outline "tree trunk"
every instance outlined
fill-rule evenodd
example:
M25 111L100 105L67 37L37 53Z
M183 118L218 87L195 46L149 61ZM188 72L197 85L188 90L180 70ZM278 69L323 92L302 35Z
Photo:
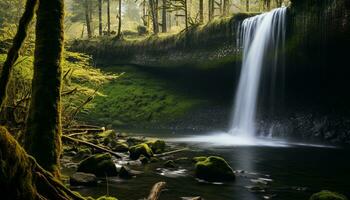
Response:
M17 32L13 40L13 43L8 53L0 74L0 110L4 103L6 98L6 94L13 66L17 60L19 55L19 51L21 48L24 41L27 36L27 32L29 25L33 18L35 10L35 7L38 1L39 0L27 0L24 13L20 20Z
M249 0L246 0L246 12L249 12L249 7L250 3Z
M83 200L86 199L68 189L54 177L40 166L33 157L29 156L12 136L4 127L0 127L0 150L1 154L0 159L0 182L1 190L7 193L3 194L1 199L6 200L19 200L23 199L28 200L48 200L46 199L65 200L71 199L78 200Z
M204 4L203 0L199 0L199 20L202 25L204 21L204 7L203 2Z
M61 84L62 74L61 61L64 39L64 0L50 0L52 1L41 0L39 4L37 12L36 35L34 62L34 74L32 84L32 89L31 102L27 122L27 127L25 137L25 146L27 151L30 155L34 156L38 163L47 170L56 176L59 176L59 160L61 149L61 106L60 102L61 98Z
M99 36L102 36L103 34L102 19L102 0L98 0L98 8L99 22Z
M184 0L184 5L185 19L185 27L187 31L188 28L188 13L187 0Z
M162 0L162 32L165 33L167 32L167 14L166 1L168 0Z
M228 16L229 12L229 0L223 0L223 14L224 16Z
M107 35L109 36L111 31L110 16L110 0L107 0Z
M152 17L153 25L153 30L154 34L158 34L159 30L158 22L157 5L156 3L159 1L155 0L157 1L151 0L149 0L149 4Z
M85 0L84 5L85 3L84 7L85 5L85 17L87 30L88 38L91 38L92 36L91 25L90 20L89 9L89 5L88 0Z
M122 9L122 0L119 0L118 13L118 29L117 38L120 38L121 37L121 33L122 19L122 11L121 13Z
M214 0L209 0L208 5L208 11L209 21L211 21L213 19L214 15Z

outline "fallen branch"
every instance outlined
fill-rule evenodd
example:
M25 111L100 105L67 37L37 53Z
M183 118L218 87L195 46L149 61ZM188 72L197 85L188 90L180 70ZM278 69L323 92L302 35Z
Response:
M122 155L113 151L108 149L105 147L98 145L96 145L92 143L85 141L70 137L66 135L62 135L62 139L68 140L73 142L82 144L99 150L109 153L114 156L118 158L122 158Z
M66 136L71 137L81 135L87 134L89 132L85 131L84 132L80 132L69 134Z
M169 155L171 154L180 152L189 150L189 148L181 148L183 149L179 149L163 153L159 154L156 154L153 156L158 157Z
M105 129L103 128L75 128L71 129L64 129L63 132L66 133L74 133L81 132L85 131L89 133L97 133L105 131Z
M158 200L160 196L161 192L166 185L166 183L164 182L159 182L157 183L153 186L147 199L148 200Z

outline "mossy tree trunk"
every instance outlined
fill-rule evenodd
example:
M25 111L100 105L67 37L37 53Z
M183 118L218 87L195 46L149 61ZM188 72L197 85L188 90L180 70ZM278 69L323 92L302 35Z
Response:
M250 8L249 9L250 5L250 1L248 0L246 0L246 11L249 12Z
M214 0L209 0L208 5L208 13L209 21L211 21L214 17Z
M153 26L153 30L154 34L158 34L159 30L158 21L158 15L157 6L158 1L153 0L149 0L149 5L152 18Z
M34 62L34 77L32 83L32 96L27 122L27 126L25 138L25 145L27 152L35 158L42 167L57 176L59 176L59 160L61 149L61 107L60 103L61 97L61 72L62 74L61 61L64 37L63 27L64 11L64 0L41 0L39 4L37 12L36 35Z
M223 16L227 16L229 13L229 0L223 0Z
M103 32L102 21L102 0L98 0L98 8L99 22L99 36L102 36Z
M68 189L54 177L40 166L33 157L27 155L25 151L4 127L0 127L0 184L1 190L7 193L2 195L2 200L47 200L51 199L60 200L69 200L71 199L80 200L86 199Z
M14 65L18 58L20 50L24 41L27 36L27 31L29 27L29 25L33 18L35 12L35 8L37 4L38 0L27 0L24 13L20 20L17 32L13 40L13 44L8 52L7 57L2 68L2 70L0 74L0 110L3 105L5 101L6 97L6 94L9 82L11 76L11 72Z

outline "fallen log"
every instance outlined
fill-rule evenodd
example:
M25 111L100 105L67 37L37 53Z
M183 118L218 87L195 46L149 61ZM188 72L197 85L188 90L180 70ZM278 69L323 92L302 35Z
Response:
M83 145L97 149L102 151L105 152L109 153L114 156L118 158L122 158L123 156L120 154L111 150L107 149L107 147L99 146L101 145L96 145L92 143L82 140L81 140L67 136L68 135L62 135L62 139L65 140L71 141L72 142L79 143Z
M180 152L189 150L189 148L181 148L183 149L179 149L171 151L158 154L153 155L156 157L159 157L166 156L171 154Z
M162 190L165 188L166 184L165 182L159 182L157 183L153 186L147 199L148 200L158 200L160 196Z

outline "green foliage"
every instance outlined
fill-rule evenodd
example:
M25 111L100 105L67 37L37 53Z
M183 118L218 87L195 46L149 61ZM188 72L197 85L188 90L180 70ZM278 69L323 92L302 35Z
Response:
M310 200L347 200L347 199L344 195L333 192L326 190L322 190L324 191L321 191L312 195L310 198Z

